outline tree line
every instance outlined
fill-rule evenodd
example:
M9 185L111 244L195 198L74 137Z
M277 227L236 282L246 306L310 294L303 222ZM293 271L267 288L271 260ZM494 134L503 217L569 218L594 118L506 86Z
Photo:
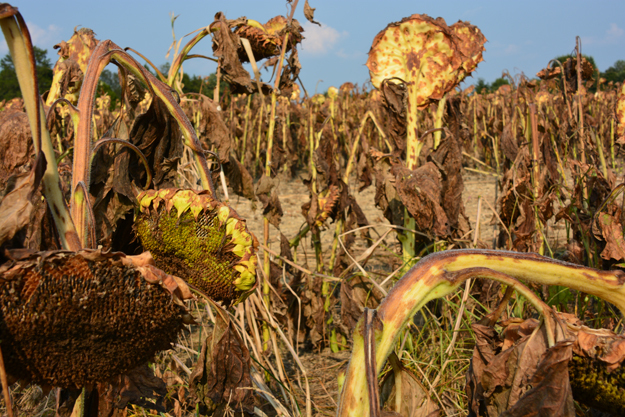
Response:
M583 55L590 63L594 69L596 79L597 75L601 78L605 79L605 83L613 82L614 83L619 83L625 81L625 60L618 60L610 67L606 71L602 72L599 71L593 57L589 56ZM475 92L482 94L490 93L494 92L503 85L509 85L510 82L507 78L502 77L495 79L492 83L488 83L482 78L478 78L475 87ZM571 56L569 55L563 55L556 58L555 59L563 63Z
M11 56L7 53L0 61L0 101L21 97L21 93ZM53 77L53 64L47 55L48 51L44 49L34 46L34 51L39 90L42 94L50 89ZM182 78L183 90L184 93L201 93L213 99L213 94L217 81L216 74L213 73L204 77L197 75L190 76L185 73ZM98 87L100 93L107 93L111 98L111 105L113 109L121 98L121 89L117 73L109 70L105 68L100 77L100 81ZM227 90L227 85L223 80L220 86L221 91ZM169 63L166 63L159 69L167 71Z
M0 61L0 100L9 100L21 96L19 86L10 54L6 54ZM47 56L48 51L34 45L34 52L40 93L49 90L53 79L53 64ZM217 76L213 73L205 77L197 75L190 76L185 73L182 79L184 93L202 93L211 98L217 82ZM111 98L111 106L114 107L121 97L121 88L117 74L105 68L100 78L99 92L108 94ZM592 57L585 56L591 63L598 74L608 82L618 83L625 81L625 60L618 60L604 72L599 72ZM479 93L488 93L496 91L500 86L510 84L508 79L501 77L488 84L483 78L478 78L474 90ZM169 63L165 63L160 69L162 73L167 73ZM570 56L565 55L555 58L563 62ZM227 88L227 84L222 81L220 88L224 92Z

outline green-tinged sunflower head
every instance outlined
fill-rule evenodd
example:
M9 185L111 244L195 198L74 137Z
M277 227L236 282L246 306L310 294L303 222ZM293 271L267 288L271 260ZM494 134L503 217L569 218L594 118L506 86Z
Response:
M185 279L189 284L213 299L222 302L226 305L244 300L256 286L257 240L249 231L244 220L240 218L232 208L216 200L208 193L189 190L164 189L147 191L138 195L139 207L135 222L136 231L145 249L151 252L158 267L167 272Z

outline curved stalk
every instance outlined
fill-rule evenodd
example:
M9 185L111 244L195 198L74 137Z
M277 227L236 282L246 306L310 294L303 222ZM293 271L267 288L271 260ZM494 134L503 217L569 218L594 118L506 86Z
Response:
M55 152L46 123L46 117L38 90L33 48L28 29L20 13L10 5L4 4L0 9L0 24L12 57L28 117L33 139L35 151L44 153L48 165L42 179L44 196L52 214L62 248L75 251L81 249L80 240L61 191Z
M132 149L139 158L144 166L146 170L147 176L146 180L145 189L151 184L152 178L152 173L150 169L149 164L145 156L138 147L126 140L115 138L106 137L99 140L94 144L90 160L90 164L92 164L96 154L100 147L106 144L111 143L116 143L129 148Z
M554 260L534 254L502 251L470 249L439 252L425 257L406 274L397 283L378 307L378 315L384 328L376 339L376 367L378 375L387 358L393 349L396 339L407 322L430 300L442 297L457 289L464 280L478 276L486 276L492 279L500 278L497 273L504 274L516 279L540 284L564 286L596 296L617 306L625 314L625 273L621 271L600 271L590 268ZM366 380L362 367L364 363L363 319L361 319L355 329L353 351L339 403L338 416L367 416L369 409Z
M90 183L90 159L92 151L93 129L91 119L98 79L102 71L111 60L115 61L141 80L149 89L151 94L159 98L172 116L177 122L183 136L185 144L192 150L199 172L203 188L216 195L211 178L211 174L201 145L193 127L173 95L170 87L160 81L146 70L131 56L108 39L99 43L94 50L91 56L84 79L78 104L78 123L75 142L72 185L71 210L72 216L77 225L78 234L82 243L86 242L88 234L88 211L85 205L89 201L77 199L75 194L81 182L88 187Z

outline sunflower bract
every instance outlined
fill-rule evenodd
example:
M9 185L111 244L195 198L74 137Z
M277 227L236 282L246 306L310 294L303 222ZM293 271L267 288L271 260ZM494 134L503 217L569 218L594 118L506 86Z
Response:
M245 223L230 207L216 200L208 193L189 190L165 189L160 191L152 190L140 194L138 198L140 206L135 222L136 231L145 249L151 252L158 267L169 273L185 279L189 284L216 301L222 301L226 305L243 300L256 285L256 256L257 240L248 230Z

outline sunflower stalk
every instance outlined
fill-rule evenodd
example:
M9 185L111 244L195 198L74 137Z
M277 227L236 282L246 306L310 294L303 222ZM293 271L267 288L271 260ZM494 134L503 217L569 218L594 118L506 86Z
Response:
M277 100L277 96L279 92L280 82L284 59L289 39L289 32L287 31L282 40L280 53L274 86L271 93L271 99L268 131L267 136L265 176L271 179L272 167L272 157L275 127ZM271 305L269 280L271 271L270 254L265 250L263 262L264 279L263 286L263 300L268 308ZM269 220L265 215L263 218L263 242L266 248L270 247L269 238L270 240ZM287 28L291 23L298 1L299 0L295 0L291 7L290 13L287 22ZM263 331L264 342L267 346L268 341L266 336L268 332L268 327L264 324ZM260 82L257 71L255 71L257 82Z
M5 3L0 10L0 24L14 64L30 125L34 144L35 152L43 152L47 163L46 170L43 176L43 192L53 217L55 226L58 232L61 245L64 249L75 251L81 249L80 239L62 193L55 152L46 123L46 118L38 89L33 49L30 35L27 26L17 9Z
M147 71L126 52L110 41L106 40L99 43L94 50L85 75L78 104L78 115L77 120L72 181L71 212L76 224L82 246L91 247L96 243L88 241L89 229L94 227L89 221L88 209L89 201L85 199L79 199L76 194L79 184L83 184L88 189L90 182L90 161L93 150L93 126L91 122L94 110L94 103L98 80L101 73L111 60L114 60L142 81L148 88L153 96L157 96L164 104L168 111L177 122L184 138L185 145L191 149L199 172L203 188L210 191L212 195L216 195L204 151L193 127L171 92L170 87L160 81Z
M617 306L621 312L625 313L625 274L621 271L602 271L558 261L535 254L472 249L439 252L424 258L399 280L392 290L377 309L377 314L382 324L382 329L375 341L376 362L376 373L379 374L395 345L396 340L407 323L428 301L445 296L456 290L467 278L484 277L510 285L511 278L539 284L563 286L596 296ZM369 400L364 366L365 360L365 344L363 338L363 321L362 317L355 329L353 337L353 350L339 402L338 416L369 416Z

